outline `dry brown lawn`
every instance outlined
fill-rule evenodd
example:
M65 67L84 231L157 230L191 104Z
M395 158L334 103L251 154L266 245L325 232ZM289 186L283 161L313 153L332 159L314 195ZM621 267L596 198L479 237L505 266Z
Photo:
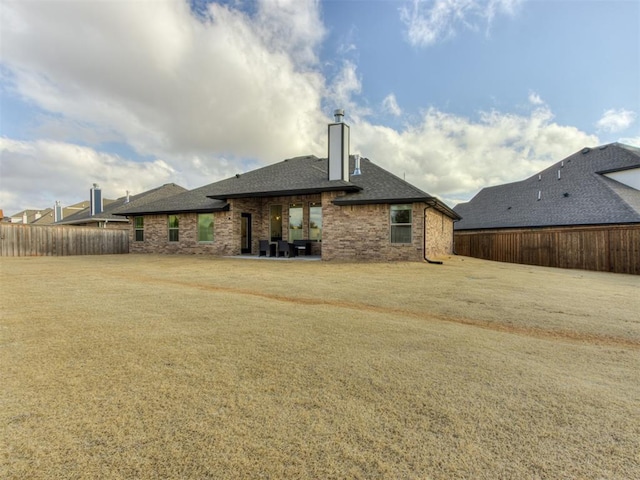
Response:
M0 479L110 478L217 478L613 479L640 479L640 276L500 264L462 257L445 258L445 264L364 264L226 259L204 257L127 255L53 258L1 258L0 381Z

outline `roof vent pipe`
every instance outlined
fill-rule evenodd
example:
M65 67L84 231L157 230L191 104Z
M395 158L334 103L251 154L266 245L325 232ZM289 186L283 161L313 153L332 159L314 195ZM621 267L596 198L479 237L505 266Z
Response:
M63 217L63 212L60 201L55 201L54 212L54 222L62 221Z
M355 154L354 157L355 166L352 176L359 175L361 175L360 162L360 156L359 154Z

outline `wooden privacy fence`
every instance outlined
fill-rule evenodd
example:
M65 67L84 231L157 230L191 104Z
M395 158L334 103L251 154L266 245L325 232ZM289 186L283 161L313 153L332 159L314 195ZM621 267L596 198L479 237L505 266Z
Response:
M70 226L39 226L27 224L20 224L0 223L0 256L56 256L79 255L118 254L129 253L129 240L127 231L98 228Z
M580 227L569 228L523 229L504 231L454 231L454 246L456 254L496 261L565 268L604 271L620 273L640 274L640 225L624 226Z

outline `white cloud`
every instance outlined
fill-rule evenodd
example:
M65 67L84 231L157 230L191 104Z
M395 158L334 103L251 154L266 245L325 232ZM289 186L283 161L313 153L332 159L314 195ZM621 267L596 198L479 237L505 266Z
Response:
M0 157L2 161L2 182L0 186L0 203L6 214L12 214L27 208L41 209L53 207L55 200L61 200L64 206L88 199L90 186L94 183L101 184L105 198L117 198L125 195L127 190L133 193L139 193L166 183L180 183L181 175L166 162L160 159L147 162L133 162L120 157L99 152L91 148L62 142L40 140L36 141L18 141L0 137Z
M634 137L624 137L619 139L619 142L625 144L633 146L640 148L640 135L638 135Z
M357 65L353 62L349 60L344 60L341 68L325 92L325 97L328 103L338 108L345 109L348 113L348 122L358 121L370 114L370 110L366 106L362 106L355 101L354 96L360 95L362 88L362 84L357 72Z
M602 117L598 121L596 125L599 131L608 132L612 133L622 131L631 126L635 121L637 115L634 111L623 109L610 109L605 111Z
M425 47L454 36L460 28L476 30L483 26L488 30L497 14L503 14L512 15L522 0L414 0L412 8L404 7L400 8L400 15L407 28L406 32L409 43L415 46Z
M388 95L385 98L382 103L383 111L391 114L397 117L402 115L402 111L397 102L395 95L393 93Z
M586 146L598 145L598 138L586 134L573 127L559 125L553 121L553 115L547 107L541 107L524 116L493 111L482 113L478 121L432 109L426 110L419 122L400 131L377 125L362 123L352 127L351 142L365 156L429 193L438 196L452 206L469 199L482 187L520 180L538 171Z
M539 95L538 93L531 91L529 94L528 99L530 104L533 105L537 106L542 105L545 103Z
M352 149L452 205L473 195L484 186L520 179L583 147L597 145L597 139L576 129L554 123L551 111L536 93L530 93L531 114L519 116L495 111L485 112L476 121L430 108L410 125L395 129L371 123L369 107L358 102L363 87L355 61L344 60L336 77L327 82L317 64L317 51L324 35L318 2L261 0L252 16L227 6L212 4L198 17L191 14L185 1L158 0L132 3L110 2L11 2L3 4L2 27L4 84L45 113L35 131L48 140L20 141L0 138L1 177L0 206L9 215L28 207L47 208L57 199L67 204L86 199L91 183L100 183L107 198L140 192L171 181L190 189L288 157L306 153L326 154L326 122L332 120L322 105L345 109L351 128ZM485 18L486 22L507 8L508 2L485 2L481 15L476 2L453 0L443 15L445 26ZM123 143L148 161L134 161L99 151L103 142ZM383 100L383 108L395 116L403 113L392 93Z
M186 1L156 0L128 3L124 9L120 2L13 2L3 5L3 63L12 76L11 87L23 98L65 122L66 126L83 125L129 144L142 155L165 156L189 153L203 157L233 152L237 155L273 161L291 152L305 150L317 140L317 132L324 119L320 107L325 81L315 68L316 53L324 33L316 1L261 1L254 16L217 4L211 4L204 18L193 16Z

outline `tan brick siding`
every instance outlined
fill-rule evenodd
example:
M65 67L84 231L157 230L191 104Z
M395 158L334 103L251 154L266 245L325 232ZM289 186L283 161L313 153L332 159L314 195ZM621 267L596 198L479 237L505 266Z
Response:
M135 241L132 219L130 219L130 253L139 253L194 254L229 255L240 253L238 248L237 253L233 248L233 238L231 226L230 212L214 212L214 242L197 242L197 213L184 213L178 214L179 224L179 242L169 242L168 223L168 215L144 215L144 241Z
M431 260L453 253L453 219L430 207L427 211L426 244L427 257ZM425 209L423 204L422 209Z
M390 207L386 204L336 206L331 202L342 192L326 192L322 194L250 199L229 199L230 211L214 212L214 242L197 242L197 213L179 213L179 242L168 242L168 215L145 215L144 220L144 242L134 241L133 219L129 221L130 249L131 253L170 253L224 255L237 255L241 253L241 213L251 214L252 237L251 254L258 254L259 239L269 239L270 205L282 205L283 240L288 240L289 204L302 203L304 207L303 222L303 231L308 232L309 202L321 202L323 210L323 242L312 242L312 254L321 255L323 260L360 261L423 261L424 236L423 232L425 203L414 203L412 209L413 223L411 244L392 244L390 240ZM431 260L453 252L453 220L430 207L427 212L427 255Z

